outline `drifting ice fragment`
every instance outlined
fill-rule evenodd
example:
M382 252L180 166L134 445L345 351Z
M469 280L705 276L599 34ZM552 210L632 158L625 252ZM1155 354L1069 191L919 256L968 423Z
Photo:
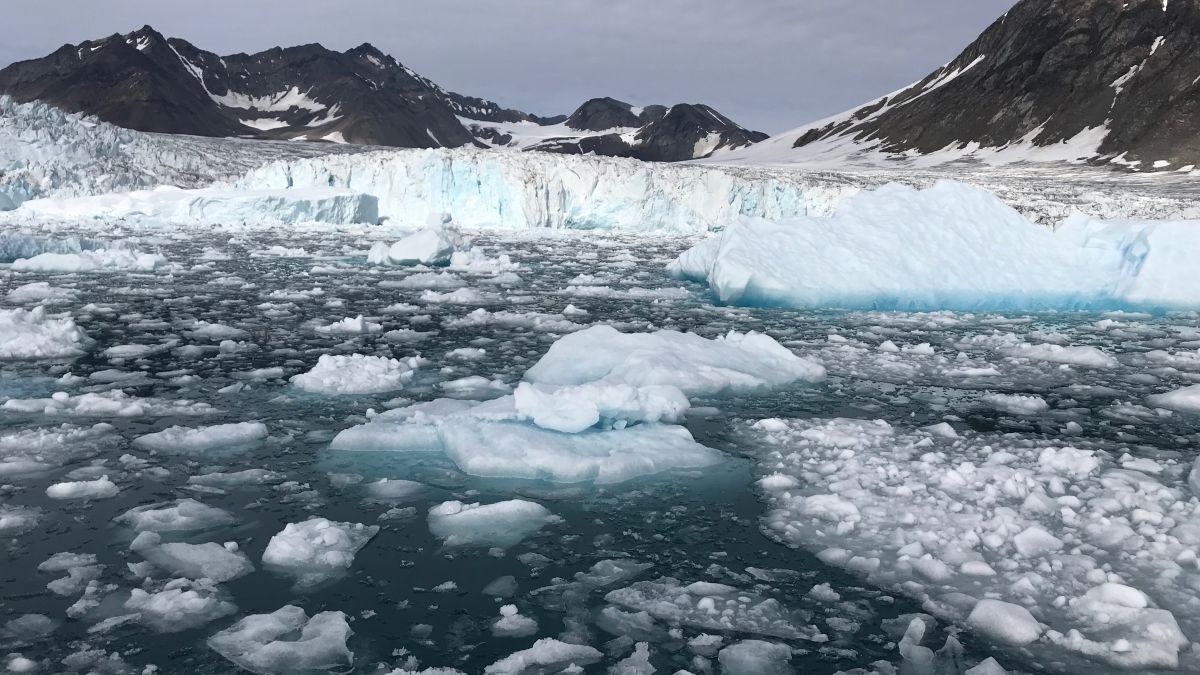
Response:
M320 356L316 365L307 372L293 376L290 381L295 386L309 392L331 395L361 395L388 392L402 389L413 377L419 362L418 358L398 359L358 354L346 355L335 355L325 354Z
M208 645L228 660L251 672L270 675L287 673L325 671L349 667L353 662L353 654L345 644L352 633L344 613L337 611L327 611L316 614L310 619L300 607L287 605L272 613L247 616L230 627L209 638Z
M132 442L134 446L141 449L176 454L197 454L216 450L229 451L243 449L267 437L268 431L264 424L257 422L244 422L192 428L179 426L173 426L161 431L139 437Z
M356 554L379 530L379 526L367 526L355 523L336 522L321 518L313 518L303 522L287 524L284 529L271 538L263 555L263 562L296 577L298 588L311 588L345 573L351 566Z
M477 503L467 504L457 501L447 501L431 508L428 517L430 531L448 546L481 546L506 548L539 531L546 525L559 520L544 507L526 500L510 500L484 505Z
M532 647L512 654L486 667L485 675L520 675L530 672L559 672L571 665L584 666L597 662L602 658L602 653L590 646L570 644L551 638L544 638L535 642Z

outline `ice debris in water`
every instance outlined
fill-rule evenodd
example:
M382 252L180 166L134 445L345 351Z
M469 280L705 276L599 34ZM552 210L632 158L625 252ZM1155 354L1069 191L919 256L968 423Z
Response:
M315 331L320 334L333 335L357 335L381 332L382 324L377 323L366 320L361 314L355 317L346 317L330 324L316 327Z
M263 555L263 563L295 577L297 587L303 589L318 585L345 573L351 566L355 556L379 531L380 527L344 522L337 522L322 518L313 518L302 522L286 524L285 528L271 538Z
M517 605L507 604L500 608L501 617L493 622L491 628L492 634L497 637L518 638L531 636L536 634L538 629L537 621L530 617L520 614Z
M132 442L135 448L175 454L201 454L209 451L239 449L244 448L267 437L268 431L266 425L257 421L196 427L173 426L160 431L138 437Z
M610 591L605 597L605 601L636 611L644 611L656 619L679 625L687 625L707 630L735 630L746 633L790 639L803 639L824 641L824 636L812 626L806 626L777 600L719 583L700 582L684 585L674 578L664 577L655 581L638 582L628 587Z
M520 675L536 672L563 672L569 665L586 666L601 660L603 654L591 646L566 643L552 638L543 638L536 641L530 648L516 652L486 667L484 671L485 675Z
M194 544L182 542L163 542L161 536L156 533L147 531L139 534L130 545L131 550L138 553L152 564L170 573L195 580L206 579L219 583L239 578L253 571L253 566L244 554L232 547L213 542Z
M459 501L446 501L429 509L428 520L430 531L448 546L463 546L510 547L559 519L543 506L530 501L516 499L484 505L479 503L463 503Z
M759 462L773 474L759 483L771 507L764 518L765 529L784 542L813 550L823 562L864 575L875 584L901 589L941 616L968 626L995 642L1018 645L1042 661L1068 659L1072 653L1121 669L1176 668L1189 641L1186 635L1200 630L1193 607L1200 602L1200 594L1191 585L1177 583L1178 576L1195 567L1195 546L1200 543L1200 502L1185 497L1187 465L1168 475L1153 459L1122 464L1110 454L1039 440L973 433L952 437L896 428L883 421L771 419L748 425L749 443L762 448Z
M120 271L151 272L168 262L165 257L156 253L143 253L132 249L118 248L92 250L75 253L42 253L31 258L18 259L12 263L12 270L20 272L91 273Z
M358 354L346 355L335 355L325 354L320 356L316 365L307 372L293 376L290 381L296 387L314 393L332 395L363 395L395 391L403 388L413 377L420 363L418 358L399 359Z
M251 672L267 675L301 672L324 671L347 668L353 664L353 654L345 644L352 633L345 614L339 611L327 611L318 613L309 618L301 607L287 605L272 613L251 615L209 638L208 645L226 659Z
M206 415L216 413L215 409L207 403L176 399L144 398L130 395L119 390L100 393L86 393L74 396L66 392L56 392L49 398L27 399L8 398L0 407L7 411L55 416L106 417L156 417Z
M102 499L114 497L120 492L120 488L105 475L94 480L72 481L56 483L46 488L46 495L52 499L61 500L92 499Z
M723 675L790 675L794 672L790 666L791 648L784 644L753 640L743 640L725 647L717 654Z
M390 245L379 242L373 245L368 255L368 263L384 265L388 264L403 265L408 264L443 265L449 262L456 249L461 243L461 238L451 229L443 226L439 223L419 230Z
M185 498L171 502L138 506L133 508L119 516L115 520L130 527L136 532L191 532L227 526L235 522L233 515L225 510L207 505L192 499Z
M31 310L19 309L0 309L0 359L61 359L81 356L94 343L72 318L48 315L43 307L36 307Z
M149 591L139 588L131 589L130 596L124 603L125 609L138 614L141 621L162 633L173 633L201 627L215 620L235 613L237 609L234 604L222 598L220 591L210 580L195 581L176 579L168 582L158 591Z

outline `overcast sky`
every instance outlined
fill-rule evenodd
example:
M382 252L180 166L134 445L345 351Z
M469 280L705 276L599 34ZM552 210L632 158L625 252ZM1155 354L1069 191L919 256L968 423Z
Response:
M41 56L64 44L131 30L148 23L168 36L185 38L201 48L223 54L314 42L341 50L368 41L448 89L540 114L568 113L589 97L612 96L636 104L706 102L744 125L774 134L847 109L916 80L948 61L1013 4L1013 0L345 0L293 0L283 3L260 0L52 0L6 3L0 50L0 63Z

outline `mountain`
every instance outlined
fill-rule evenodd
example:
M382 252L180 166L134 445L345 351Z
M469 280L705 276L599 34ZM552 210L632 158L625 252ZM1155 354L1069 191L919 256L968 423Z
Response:
M592 152L665 161L694 159L720 148L741 147L766 136L746 130L705 106L650 106L638 109L613 99L593 99L570 116L544 117L505 107L488 100L450 92L367 43L341 53L315 44L220 56L146 26L134 32L62 47L44 58L16 63L0 70L0 92L20 102L43 101L69 112L82 112L119 126L140 131L207 136L321 141L414 148L457 147L506 147L564 153Z
M592 154L640 159L646 161L681 161L708 157L719 150L744 148L769 137L765 133L747 130L708 106L700 104L654 105L639 107L611 98L598 98L587 101L561 124L536 126L528 124L503 125L469 124L473 134L490 145L567 154Z
M915 84L849 112L776 137L745 155L797 160L866 155L936 161L973 155L986 161L1067 160L1144 169L1175 170L1200 164L1200 3L1191 0L1021 0L956 58Z

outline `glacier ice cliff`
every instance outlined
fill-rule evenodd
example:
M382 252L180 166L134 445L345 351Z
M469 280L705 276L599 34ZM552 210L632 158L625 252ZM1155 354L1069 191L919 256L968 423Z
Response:
M743 216L773 219L826 214L845 196L858 191L857 187L811 179L804 176L711 167L651 164L625 159L462 149L385 151L278 161L248 172L235 186L245 189L280 189L340 188L373 195L378 199L379 215L395 226L421 226L433 216L449 212L456 224L469 227L511 229L560 228L697 233L708 231Z

